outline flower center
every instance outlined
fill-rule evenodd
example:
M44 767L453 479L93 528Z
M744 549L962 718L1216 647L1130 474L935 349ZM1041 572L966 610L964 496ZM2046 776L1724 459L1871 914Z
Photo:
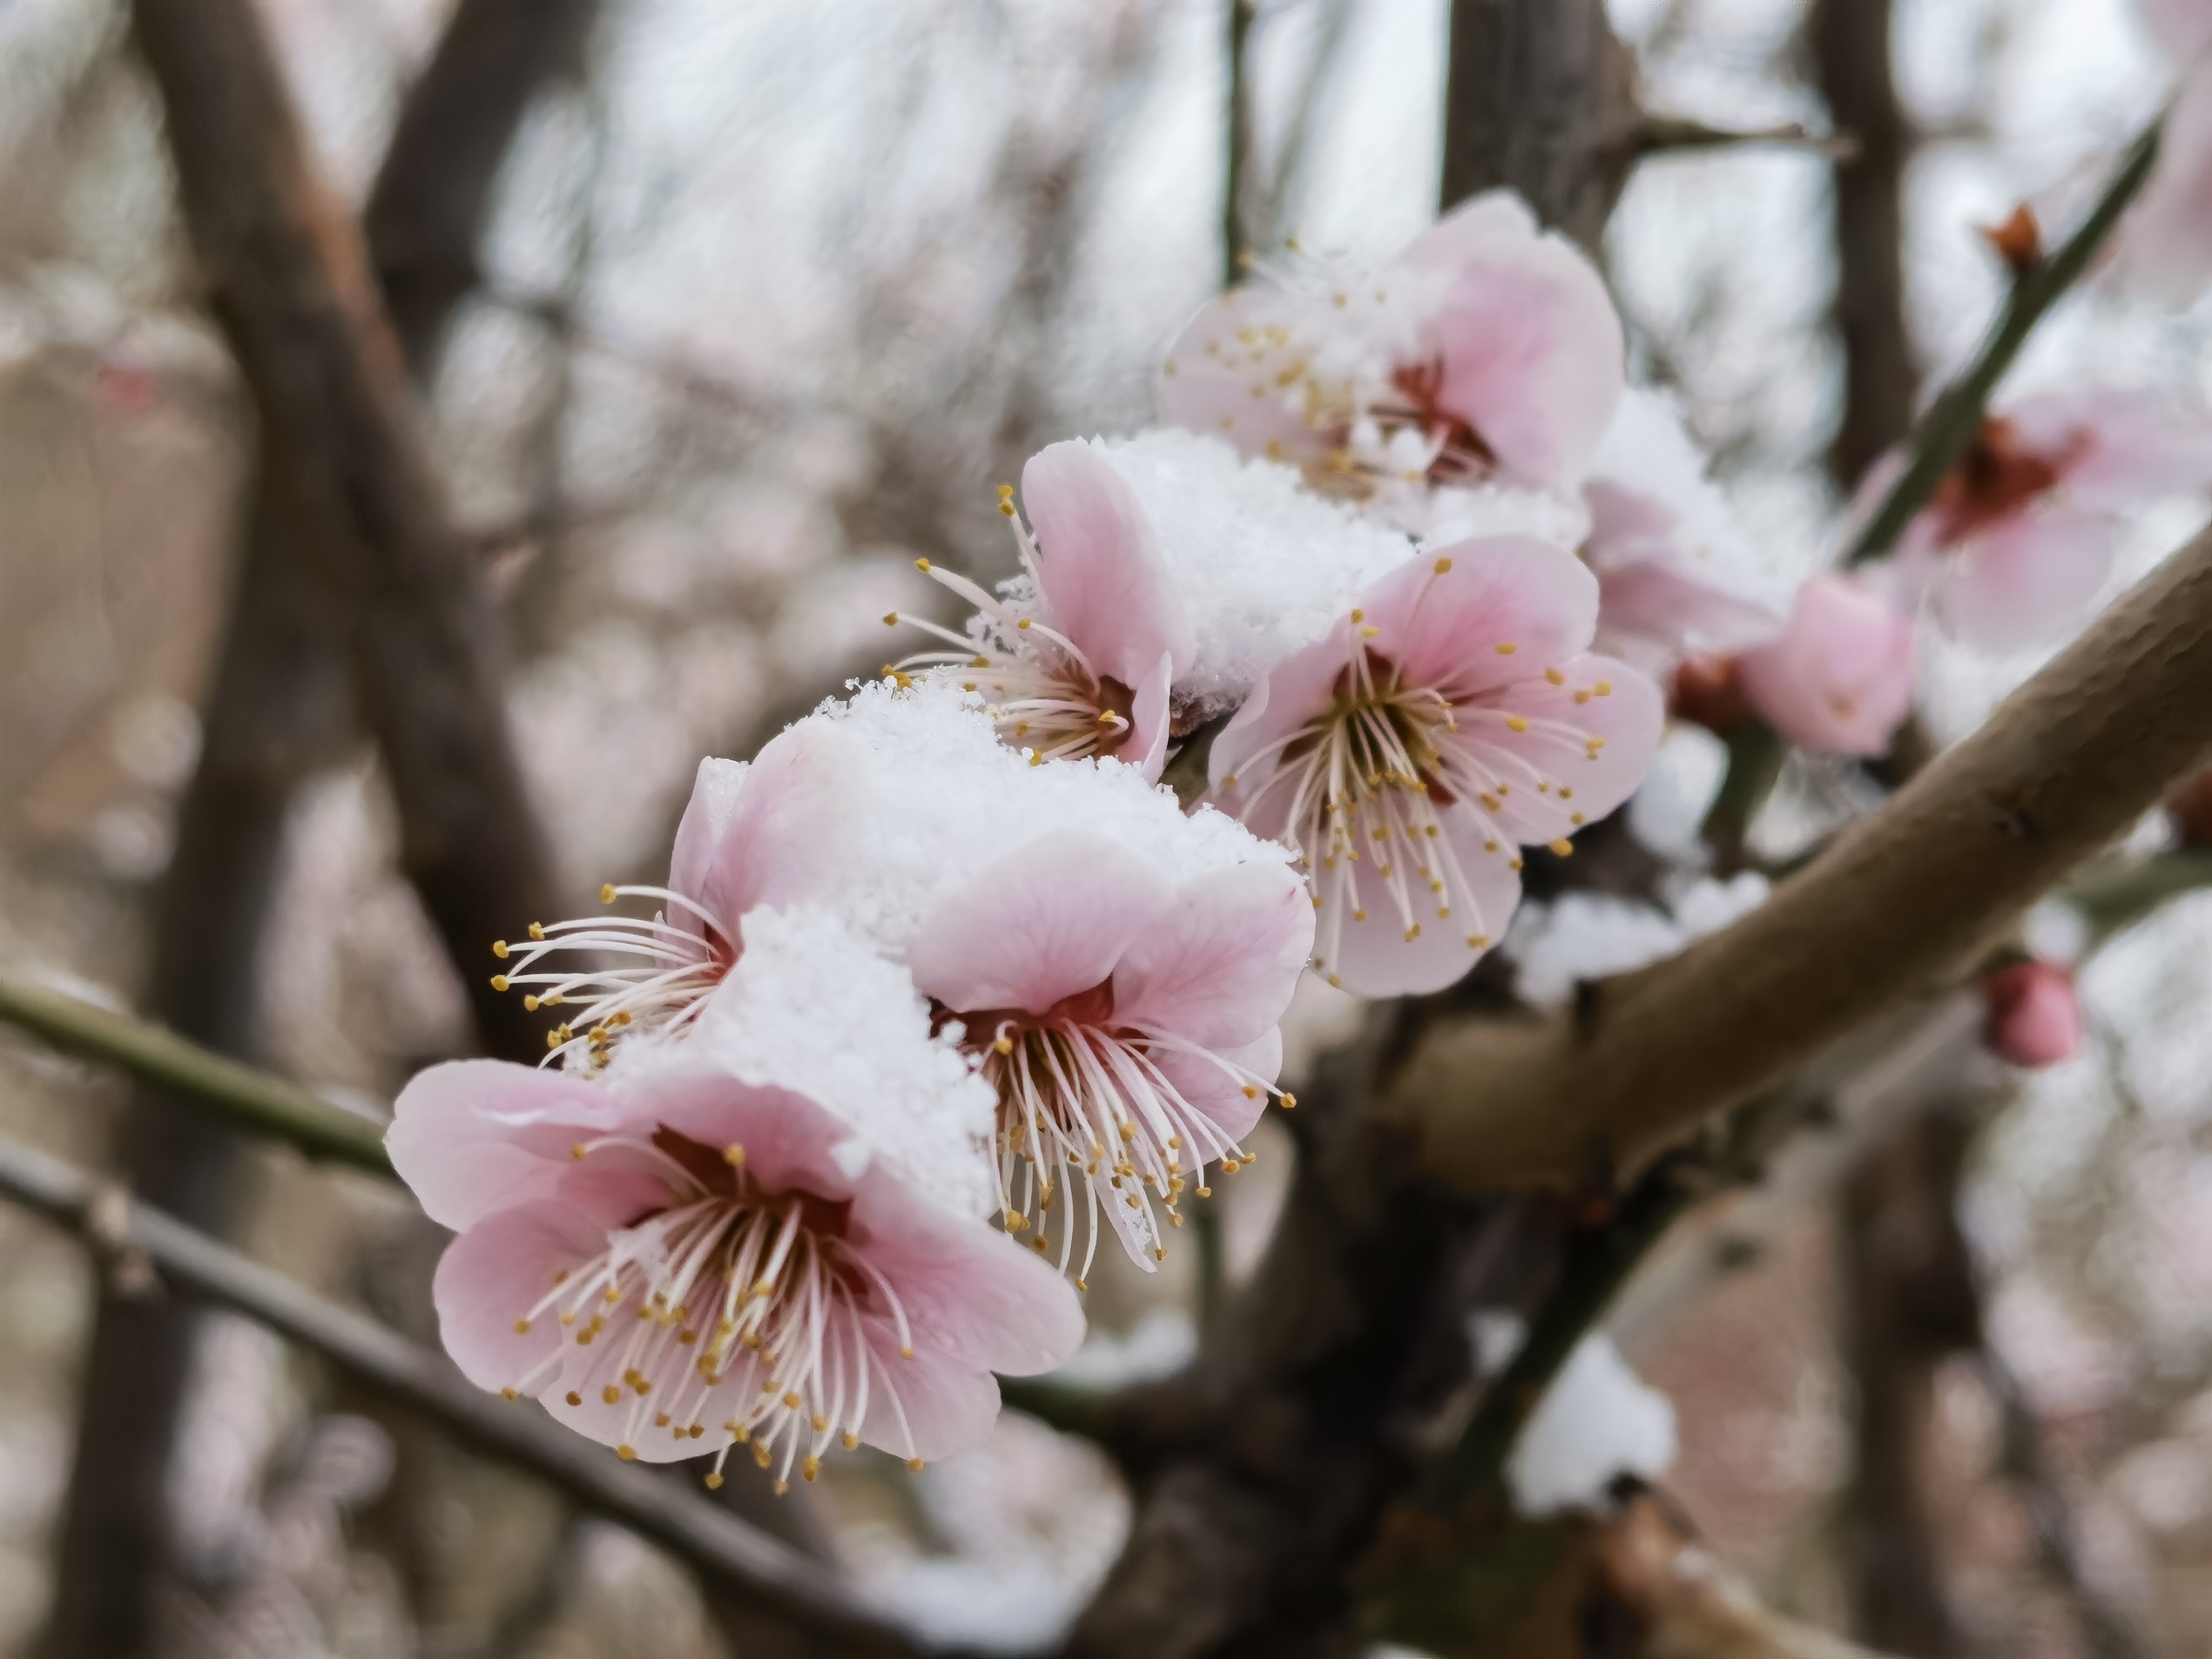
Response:
M978 607L980 631L963 635L925 618L887 613L885 625L909 623L941 639L949 648L918 653L884 668L884 676L903 684L921 675L953 680L964 690L982 694L1002 741L1027 753L1032 763L1115 755L1133 733L1133 690L1115 678L1099 674L1074 641L1027 616L1018 615L1003 600L969 579L919 558L915 568ZM1039 545L1013 509L1012 486L1000 486L999 507L1013 527L1025 569L1035 581Z
M1079 1228L1087 1237L1075 1284L1085 1290L1105 1218L1133 1259L1147 1267L1166 1258L1165 1230L1183 1224L1177 1203L1194 1182L1196 1197L1212 1196L1204 1177L1210 1162L1229 1175L1255 1160L1179 1088L1164 1065L1212 1068L1252 1100L1272 1095L1291 1107L1295 1098L1253 1071L1174 1033L1115 1022L1111 981L1103 981L1039 1015L1015 1009L945 1013L964 1023L984 1075L998 1091L998 1176L1004 1224L1042 1255L1053 1249L1045 1226L1056 1203L1063 1212L1057 1266L1069 1271ZM1079 1189L1081 1200L1070 1201L1062 1184Z
M2061 465L2070 457L2069 450L2048 454L2027 448L2012 422L1997 416L1984 419L1975 440L1937 484L1930 506L1938 517L1941 541L1954 544L2008 516L2059 483Z
M565 1398L568 1407L623 1407L617 1451L629 1460L647 1433L664 1431L679 1441L720 1437L709 1487L717 1486L730 1449L747 1444L762 1468L777 1466L777 1491L785 1490L794 1462L811 1481L832 1439L856 1447L873 1398L885 1399L903 1425L895 1376L869 1342L869 1322L892 1322L904 1358L914 1354L906 1314L893 1288L848 1241L849 1205L802 1192L769 1192L747 1173L742 1147L713 1148L662 1127L648 1137L613 1135L577 1145L576 1158L613 1159L667 1182L670 1201L609 1234L605 1250L556 1277L546 1294L517 1316L519 1334L545 1317L558 1319L562 1342L509 1390L510 1396L545 1389L563 1365L568 1344L600 1352Z
M626 896L653 898L695 920L696 928L673 925L665 908L648 919L612 915L529 925L527 945L494 942L493 954L515 964L490 979L495 991L536 986L523 997L526 1011L577 1005L575 1012L547 1033L548 1059L594 1068L606 1065L618 1036L633 1025L679 1024L689 1020L737 960L742 948L736 933L692 898L667 888L607 884L600 890L603 903ZM615 960L617 965L571 969L538 967L544 961L572 952Z
M1468 869L1443 824L1456 814L1480 832L1483 855L1504 857L1514 872L1522 867L1510 833L1498 822L1516 789L1559 803L1571 827L1584 822L1568 787L1523 752L1539 744L1558 750L1561 760L1595 757L1606 741L1565 721L1519 714L1492 702L1495 692L1455 702L1437 687L1404 684L1396 665L1356 636L1347 665L1338 676L1329 706L1297 731L1244 763L1247 769L1272 759L1276 766L1243 809L1247 813L1279 788L1289 793L1285 821L1279 835L1306 872L1319 917L1312 966L1334 985L1341 981L1329 964L1338 958L1346 926L1368 923L1370 902L1389 905L1405 943L1420 938L1425 921L1459 921L1467 948L1479 953L1502 933L1504 915L1487 915ZM1602 680L1573 693L1577 702L1610 695L1610 684ZM1363 853L1368 855L1369 883L1359 879ZM1545 678L1563 686L1565 678L1554 668ZM1562 838L1549 843L1556 853L1571 850ZM1222 781L1224 792L1237 788L1233 775ZM1521 746L1498 741L1510 733Z

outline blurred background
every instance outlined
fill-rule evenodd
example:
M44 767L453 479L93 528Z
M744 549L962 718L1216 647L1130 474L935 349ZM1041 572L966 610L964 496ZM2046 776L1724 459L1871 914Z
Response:
M740 755L887 653L882 613L934 605L915 556L994 576L1013 565L993 489L1046 441L1145 424L1163 346L1223 276L1229 5L1181 0L564 0L576 38L537 78L485 208L474 272L430 353L410 353L455 517L499 606L507 711L557 896L659 873L698 757ZM1625 1305L1613 1334L1679 1415L1680 1452L1666 1485L1716 1551L1784 1611L1848 1626L1868 1579L1842 1541L1873 1473L1909 1464L1942 1626L1914 1654L2076 1654L2106 1619L2146 1656L2212 1652L2212 897L2181 896L2110 939L2052 909L2038 947L2081 963L2088 1051L2025 1082L1968 1066L1932 1131L1828 1144L1759 1194L1728 1268ZM194 776L256 501L251 401L198 291L155 88L108 0L0 0L0 962L165 1018L162 960L231 1010L215 1038L374 1115L415 1067L473 1043L470 995L399 864L394 803L356 711L306 680L265 734L285 787L222 844L255 863L248 933L176 939L179 799ZM380 1406L247 1322L200 1321L173 1377L88 1359L100 1285L77 1244L0 1211L0 1649L32 1654L55 1610L138 1565L63 1548L74 1453L175 1394L174 1446L121 1491L174 1532L150 1643L160 1653L680 1655L771 1651L653 1548ZM2172 74L2123 0L1615 0L1646 108L1721 127L1875 132L1835 102L1842 41L1887 39L1902 215L1902 340L1922 385L1971 352L2003 278L1977 230L2028 199L2063 221L2158 103ZM1834 160L1818 145L1782 142L1651 154L1632 174L1602 246L1640 378L1675 388L1760 556L1781 580L1822 559L1855 456L1833 452L1846 409ZM843 1561L869 1593L945 1642L1021 1653L1055 1641L1114 1559L1131 1510L1115 1469L1090 1445L1010 1413L988 1450L914 1479L853 1455L774 1523ZM1432 216L1438 191L1448 8L1443 0L1259 0L1246 19L1251 138L1237 210L1250 246L1384 258ZM425 1277L441 1241L400 1194L270 1151L200 1150L224 1234L322 1290L428 1336ZM448 19L442 0L259 0L323 175L365 209L408 96ZM2212 393L2212 311L2157 313L2087 292L2039 334L2012 385L2122 383ZM107 1170L158 1144L114 1079L0 1036L4 1133ZM1172 1372L1194 1345L1192 1279L1182 1257L1155 1278L1105 1273L1078 1372L1097 1383ZM1966 731L2035 660L1990 661L1927 641L1922 716L1940 738ZM1798 763L1753 833L1779 859L1862 805L1849 775ZM1288 1154L1268 1139L1224 1205L1225 1272L1248 1273L1275 1219ZM1638 829L1662 848L1718 758L1697 732L1676 735ZM1864 1340L1891 1236L1919 1228L1926 1318ZM1310 988L1293 1014L1293 1077L1358 1014ZM2136 527L2138 570L2193 526L2169 515ZM1924 1409L1868 1412L1907 1372ZM2066 1571L2049 1553L2051 1504L2067 1519Z

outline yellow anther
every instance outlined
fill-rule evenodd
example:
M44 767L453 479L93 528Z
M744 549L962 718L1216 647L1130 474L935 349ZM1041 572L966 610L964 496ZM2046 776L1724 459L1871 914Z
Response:
M513 1328L516 1334L527 1334L532 1328L532 1322L527 1318L519 1318L514 1322Z
M1419 938L1421 931L1420 924L1415 923L1407 927L1403 936L1404 941L1409 943Z
M997 498L1002 501L1010 500L1015 493L1013 485L1010 483L1000 483L996 488Z
M588 1147L584 1142L572 1144L571 1152L572 1158L577 1161L583 1161L588 1155ZM572 1322L574 1316L565 1316L564 1318Z
M1027 617L1024 617L1018 620L1016 626L1018 630L1028 630L1032 625L1032 620Z
M565 1396L566 1403L572 1407L580 1407L583 1402L580 1394L574 1389L567 1393Z
M1133 1122L1124 1121L1118 1126L1121 1138L1125 1141L1133 1141L1136 1137L1136 1128Z
M1593 689L1596 696L1601 697L1609 696L1612 688L1609 682L1601 680L1595 683Z
M711 1492L719 1490L724 1483L724 1477L718 1473L710 1472L703 1477L703 1484L706 1489Z
M857 1435L848 1431L842 1434L841 1444L848 1450L858 1449L860 1443Z
M1295 1109L1297 1103L1295 1095L1289 1091L1280 1091L1279 1098L1282 1107L1286 1109Z
M611 883L603 884L600 892L600 899L602 903L612 903L617 896L617 887Z
M733 1168L742 1167L745 1160L744 1150L741 1145L733 1143L725 1147L722 1156L726 1164Z
M512 1386L503 1388L501 1392L504 1401L513 1401L519 1398L519 1390Z
M898 613L895 611L885 612L882 619L885 626L896 626L899 620Z
M1501 656L1512 656L1518 647L1515 643L1509 641L1497 643L1494 648L1497 653Z
M672 1419L670 1414L665 1412L656 1413L654 1420L654 1426L666 1428L671 1426ZM684 1438L685 1431L679 1426L674 1429L672 1438Z
M1195 1188L1195 1196L1201 1198L1210 1198L1212 1194L1212 1190L1210 1186L1202 1184Z
M1516 732L1526 732L1528 729L1528 723L1525 718L1516 714L1509 715L1506 722L1510 730Z
M1361 627L1361 635L1365 638L1374 638L1379 636L1380 629L1373 624L1368 624Z
M1163 1247L1155 1247L1153 1253L1155 1261L1164 1262L1167 1258L1168 1251Z
M915 567L918 571L927 573L932 568L930 560L926 557L918 557L915 562Z
M1571 855L1573 849L1572 842L1564 838L1553 839L1548 843L1549 850L1558 856L1565 857Z
M815 1481L822 1467L818 1457L810 1455L804 1458L801 1464L803 1478L809 1482Z
M621 1395L621 1390L616 1384L607 1384L602 1390L602 1398L605 1404L611 1406L618 1404Z
M503 939L494 942L491 948L495 957L501 960L507 959L509 955L509 946Z
M545 932L542 924L534 921L530 924L527 931L530 938L534 941L542 941L545 937Z
M507 975L501 974L495 974L490 977L489 984L495 991L503 993L510 988L510 982Z
M1356 624L1364 622L1364 609L1355 608L1350 612L1350 621Z
M541 1006L541 999L534 994L525 994L524 1004L526 1012L537 1012ZM495 988L506 988L495 981Z
M1549 684L1556 687L1565 684L1565 676L1559 669L1553 667L1545 670L1545 678Z
M1434 562L1433 569L1435 574L1441 575L1449 573L1452 568L1452 560L1448 557L1439 557Z
M914 1359L915 1356L914 1348L909 1344L902 1346L899 1351L900 1356L902 1359L908 1360Z
M906 1466L909 1473L919 1474L925 1468L925 1461L916 1456L908 1460Z
M1257 1098L1261 1091L1256 1085L1249 1084L1243 1085L1242 1091L1247 1098Z

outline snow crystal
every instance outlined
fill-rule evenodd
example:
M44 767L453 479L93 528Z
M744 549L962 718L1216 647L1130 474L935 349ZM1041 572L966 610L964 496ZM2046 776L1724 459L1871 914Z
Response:
M1516 1509L1533 1518L1597 1504L1611 1480L1624 1474L1653 1480L1674 1463L1677 1449L1676 1416L1667 1397L1642 1382L1607 1337L1593 1334L1582 1341L1547 1390L1508 1461L1507 1472Z
M1672 914L1648 902L1594 893L1569 892L1547 907L1525 906L1504 947L1517 966L1516 990L1523 1000L1536 1007L1560 1007L1572 996L1576 984L1628 972L1674 955L1697 939L1721 930L1763 902L1771 890L1765 877L1747 871L1726 883L1703 877L1690 883L1674 898Z
M1407 537L1306 489L1297 469L1264 460L1243 460L1229 445L1212 437L1164 428L1123 440L1089 440L1128 484L1148 516L1198 635L1195 661L1176 681L1178 696L1223 706L1240 697L1278 661L1322 636L1370 584L1415 554Z
M1667 394L1650 388L1631 387L1625 393L1587 474L1585 486L1610 486L1657 504L1674 519L1673 546L1704 579L1749 601L1773 603L1783 598L1762 575L1759 564L1725 495L1708 477L1706 458L1688 432L1675 402Z
M1239 863L1287 861L1289 854L1209 807L1185 816L1171 791L1148 783L1139 769L1111 759L1035 765L999 739L978 696L943 683L902 690L879 680L859 687L847 702L825 703L813 716L857 744L853 761L864 800L848 878L840 884L839 910L854 927L894 954L902 951L945 898L991 864L1054 830L1079 830L1111 841L1173 884Z
M811 1099L854 1132L837 1155L850 1174L878 1161L922 1194L965 1215L985 1216L995 1208L996 1188L988 1152L997 1115L995 1092L945 1035L932 1035L930 1012L904 968L886 958L831 912L810 907L781 911L764 906L744 918L745 950L687 1034L677 1040L621 1044L609 1081L615 1086L653 1066L687 1072L703 1066L756 1085L783 1088Z

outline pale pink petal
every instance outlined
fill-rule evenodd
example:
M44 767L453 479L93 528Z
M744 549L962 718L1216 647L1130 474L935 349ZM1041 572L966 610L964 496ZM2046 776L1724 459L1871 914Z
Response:
M2174 56L2185 61L2212 51L2212 6L2204 0L2138 0L2139 9L2155 39Z
M2014 964L1987 976L1983 985L1986 1010L1983 1039L1992 1052L2011 1065L2031 1069L2068 1060L2080 1052L2084 1036L2081 1012L2072 976L2062 968L2039 960Z
M1029 459L1023 473L1023 499L1038 544L1038 580L1054 626L1083 652L1093 671L1133 689L1146 681L1163 653L1187 662L1195 647L1192 629L1159 551L1150 521L1129 485L1100 453L1086 443L1072 441L1054 444Z
M2078 629L2094 612L2094 603L2112 572L2117 526L2102 515L2055 508L2012 518L1950 555L1936 591L1944 625L1963 643L1998 653L2048 643Z
M1149 782L1158 782L1164 769L1172 734L1171 701L1173 657L1164 652L1152 673L1135 684L1131 714L1133 731L1115 757L1139 769Z
M1588 654L1559 664L1560 684L1544 678L1527 679L1486 696L1480 709L1463 710L1455 748L1465 748L1492 773L1512 783L1511 792L1492 817L1510 838L1527 844L1567 837L1611 813L1639 787L1649 770L1665 720L1665 696L1650 678L1624 662ZM1516 732L1496 715L1522 720L1528 729ZM1603 739L1593 754L1588 738Z
M1106 981L1127 945L1174 903L1173 890L1130 854L1102 836L1063 830L1044 836L981 872L942 904L910 945L907 960L919 989L958 1012L1016 1008L1042 1014L1060 1000Z
M1254 1042L1275 1024L1286 1006L1311 949L1314 911L1303 881L1285 865L1254 863L1223 868L1182 884L1170 908L1131 942L1112 974L1115 1020L1131 1026L1175 1034L1208 1048L1232 1048Z
M1395 665L1401 684L1439 689L1455 698L1520 681L1588 648L1596 624L1599 600L1598 580L1571 553L1530 537L1494 536L1456 543L1403 565L1371 585L1361 600L1370 647Z
M1053 1267L1010 1237L980 1222L951 1216L920 1199L895 1177L874 1171L862 1176L848 1242L896 1287L918 1352L937 1352L976 1370L1019 1376L1047 1371L1062 1362L1082 1340L1085 1321L1074 1291Z
M2168 496L2203 491L2212 485L2212 421L2202 408L2185 409L2156 392L2095 387L2084 392L2041 394L2023 399L2003 412L2029 446L2056 459L2068 503L2076 507L2122 514Z
M1508 189L1496 189L1477 194L1455 207L1413 239L1399 255L1396 264L1413 270L1449 274L1488 251L1534 241L1543 233L1533 213L1519 196Z
M1356 868L1357 903L1368 913L1364 921L1322 914L1316 953L1328 953L1321 969L1355 994L1375 997L1425 994L1443 989L1463 977L1486 949L1502 940L1521 895L1520 878L1511 867L1518 849L1502 842L1493 853L1466 814L1443 814L1443 839L1465 877L1473 898L1461 897L1449 918L1425 915L1417 938L1407 940L1382 881L1364 861Z
M706 1146L742 1148L747 1171L768 1191L805 1190L836 1202L852 1195L852 1185L831 1151L851 1132L815 1102L791 1091L750 1084L696 1059L692 1051L709 1045L696 1042L633 1086L646 1098L653 1127L668 1128ZM618 1075L614 1086L625 1086Z
M481 1389L500 1389L519 1386L562 1346L561 1325L550 1310L532 1317L538 1302L555 1289L556 1276L587 1261L605 1247L605 1231L564 1204L539 1201L500 1211L478 1219L447 1248L434 1277L433 1293L445 1347L465 1376Z
M1562 238L1550 236L1486 246L1469 253L1431 317L1443 371L1437 404L1468 422L1506 471L1532 483L1566 485L1577 481L1601 443L1626 384L1622 326L1602 279L1583 254Z
M1758 712L1794 743L1814 752L1867 756L1881 754L1911 709L1913 688L1913 631L1911 621L1863 581L1822 574L1802 585L1785 630L1774 642L1744 654L1738 661L1741 684Z
M918 1349L910 1360L899 1354L895 1334L879 1327L875 1328L875 1376L870 1390L868 1413L860 1436L865 1443L902 1459L934 1461L977 1449L987 1440L1001 1407L999 1386L991 1373L936 1352Z
M765 745L749 769L712 759L702 762L672 859L671 888L694 898L720 921L726 934L739 928L742 917L760 904L787 905L821 896L846 868L856 830L866 757L861 742L832 723L809 720L793 726ZM696 931L699 920L678 906L669 920Z
M1656 669L1685 654L1738 652L1769 640L1780 631L1783 620L1765 607L1733 593L1679 562L1654 560L1626 565L1601 576L1597 641L1609 650L1632 658L1641 666Z
M1164 422L1220 437L1247 455L1301 462L1322 458L1332 446L1331 435L1308 425L1304 375L1319 344L1306 307L1292 296L1259 287L1244 287L1208 301L1185 326L1165 357L1158 388L1158 406Z
M1323 638L1279 662L1254 689L1216 738L1208 756L1209 781L1231 811L1239 798L1249 800L1275 769L1274 762L1254 760L1326 710L1347 667L1351 623L1340 618Z
M488 1215L549 1194L571 1158L570 1149L578 1140L616 1128L622 1118L614 1098L593 1085L562 1071L473 1059L436 1065L419 1073L401 1092L385 1141L394 1166L432 1220L458 1231Z

